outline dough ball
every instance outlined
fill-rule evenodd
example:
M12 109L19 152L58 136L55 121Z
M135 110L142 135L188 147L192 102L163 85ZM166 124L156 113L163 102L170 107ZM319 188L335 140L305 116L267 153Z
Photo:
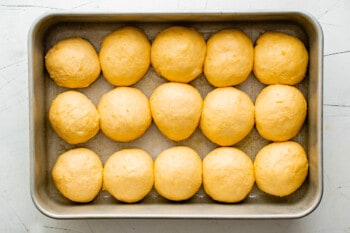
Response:
M155 177L155 188L160 195L169 200L178 201L186 200L192 197L199 189L202 183L202 161L198 154L191 148L183 146L179 146L177 147L173 147L165 150L158 155L155 161L154 167Z
M258 153L254 161L254 165L257 187L263 191L269 194L282 197L290 194L297 190L303 183L308 173L308 163L307 156L302 146L295 142L289 141L285 142L274 142L262 148Z
M240 30L232 29L226 29L216 33L209 38L207 42L207 52L204 64L204 74L209 83L216 87L223 87L237 85L243 82L247 79L253 68L254 50L253 44L249 37Z
M220 202L232 203L242 201L250 192L254 184L255 180L253 163L246 153L236 148L228 147L220 147L210 152L203 160L203 184L205 192L213 199Z
M248 95L239 89L232 87L225 87L221 88L216 88L208 94L204 100L203 108L200 123L200 127L204 135L213 142L221 146L229 146L237 143L247 136L254 126L254 104Z
M297 135L303 125L307 112L307 103L302 93L296 88L292 86L275 84L265 87L258 96L255 103L255 113L256 127L260 135L264 138L271 141L286 141Z
M102 95L97 108L100 115L100 126L103 133L110 138L116 141L125 142L131 141L136 139L143 135L149 127L152 121L148 98L138 89L130 87L118 87Z
M83 143L87 141L93 137L97 134L100 128L99 123L99 115L95 106L88 97L81 93L76 91L66 91L56 96L56 97L52 102L49 111L49 120L53 129L58 135L61 138L71 144Z
M155 89L150 98L150 105L153 119L159 130L167 137L172 140L177 141L183 140L189 138L197 128L201 113L203 101L199 92L195 88L188 84L168 82L159 86Z
M61 194L72 201L84 203L92 201L98 194L102 187L102 183L103 165L98 155L90 149L82 148L76 148L68 151L60 155L57 159L52 171L52 175L54 183Z
M113 85L118 86L129 86L134 84L140 80L146 73L150 65L150 50L151 46L149 41L144 32L137 28L128 26L119 29L107 35L102 42L99 57L103 74L107 81Z
M103 175L103 182L104 189L117 199L123 202L132 203L140 201L151 191L154 182L153 163L152 157L146 152L140 149L123 149L111 155L105 164Z
M253 71L258 80L262 83L267 84L281 84L294 85L300 82L304 79L307 70L308 62L308 52L302 41L295 37L281 32L266 32L257 39L255 48L254 65Z
M193 80L201 74L206 52L206 43L201 34L194 29L180 26L173 26L162 31L157 35L152 44L151 51L151 62L153 67L158 74L159 75L170 81L187 83Z
M101 69L97 53L92 45L87 40L78 37L74 38L70 38L62 40L57 43L48 51L45 57L45 65L50 77L53 79L58 86L69 88L82 88L87 87L99 77Z

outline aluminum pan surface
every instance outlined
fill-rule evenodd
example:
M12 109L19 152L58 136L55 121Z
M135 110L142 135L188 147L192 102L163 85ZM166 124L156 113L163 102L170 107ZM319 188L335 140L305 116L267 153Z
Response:
M323 43L322 31L316 21L305 13L295 12L248 12L244 13L210 13L180 14L176 13L158 14L121 14L59 13L43 16L33 26L28 38L29 58L31 158L31 193L33 201L39 210L50 217L59 218L228 218L232 219L253 218L295 218L305 216L317 207L322 195L322 75ZM272 197L263 193L255 187L250 194L242 203L232 204L221 204L213 201L201 190L191 199L185 202L177 203L169 202L162 198L153 190L142 202L134 204L121 204L104 191L91 203L78 205L68 201L60 195L54 186L51 177L51 169L58 155L73 147L60 139L53 133L47 120L47 114L50 103L55 96L66 89L57 87L48 76L44 68L43 57L49 48L60 39L72 36L80 36L89 40L98 51L103 37L110 32L124 25L133 25L143 29L151 41L160 30L169 26L179 24L196 28L207 39L210 35L223 28L238 28L244 31L254 42L261 33L270 30L286 32L297 36L306 44L310 53L310 62L307 76L303 82L297 86L307 98L309 110L307 120L302 130L293 140L300 142L308 152L310 165L309 175L303 186L296 193L284 198ZM95 138L80 146L91 148L99 154L104 163L113 152L123 148L136 147L145 149L154 157L165 148L176 145L188 145L195 149L202 158L216 146L208 141L198 129L190 139L177 143L165 139L153 124L143 137L131 143L116 143L108 139L100 132ZM262 139L254 129L246 139L234 146L243 149L253 160L258 150L269 142ZM101 77L88 88L79 89L97 104L101 95L113 87ZM151 67L144 78L135 85L149 97L156 86L166 81L157 76ZM251 74L247 81L237 87L246 92L254 101L258 93L264 86ZM203 98L212 88L202 75L191 83L199 90Z

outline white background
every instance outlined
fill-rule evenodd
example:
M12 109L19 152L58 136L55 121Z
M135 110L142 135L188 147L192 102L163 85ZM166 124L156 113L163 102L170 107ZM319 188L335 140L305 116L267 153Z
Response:
M350 0L344 0L275 0L247 0L243 1L215 0L156 0L142 1L132 0L122 1L114 0L104 1L68 0L52 1L32 0L22 1L0 0L0 155L0 232L102 232L219 232L297 232L301 233L308 232L350 232L350 72ZM33 205L30 196L29 185L28 79L27 56L27 36L30 27L37 18L45 12L73 11L113 12L211 12L253 10L301 10L311 13L320 23L324 32L324 109L323 113L324 185L324 194L320 206L310 215L301 219L293 220L134 220L55 220L42 215Z

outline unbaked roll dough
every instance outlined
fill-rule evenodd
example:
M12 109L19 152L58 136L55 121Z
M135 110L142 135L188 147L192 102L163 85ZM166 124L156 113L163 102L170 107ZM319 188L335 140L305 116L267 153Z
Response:
M294 36L279 32L266 32L257 39L255 48L254 65L253 71L259 81L265 84L283 84L294 85L300 82L304 79L307 70L308 62L308 52L301 40Z
M82 88L87 87L99 77L101 69L97 53L92 45L86 40L78 37L61 40L50 49L45 56L45 65L50 77L53 79L58 86L69 88Z
M232 203L242 201L250 192L254 184L255 180L253 163L247 154L237 148L229 147L220 147L210 152L203 160L203 184L205 192L213 199L220 202Z
M92 201L99 193L102 187L102 180L103 166L101 160L97 154L90 149L82 148L76 148L68 151L60 155L55 162L52 172L53 182L62 195L74 202L81 202L83 203Z
M153 119L159 130L167 137L172 140L178 141L186 139L191 136L197 127L200 119L203 101L199 92L192 86L188 84L169 82L156 87L150 98L150 105Z
M163 151L156 157L154 166L155 180L155 188L160 195L169 200L178 201L186 200L192 197L199 189L202 183L202 161L198 154L191 148L183 146L179 146L170 148Z
M195 29L181 26L173 26L162 31L156 36L152 44L151 51L151 62L153 67L158 74L159 75L170 81L186 83L191 81L201 74L206 52L206 43L202 35L198 32Z
M81 93L76 91L66 91L56 96L56 97L52 102L49 111L49 120L53 129L57 134L61 138L71 144L83 143L87 141L93 137L97 134L100 128L99 123L99 115L95 106L88 97Z
M296 142L288 141L286 142L276 142L269 144L261 149L256 156L254 163L255 175L258 188L267 193L272 195L281 197L289 195L294 192L303 184L308 172L308 163L307 156L302 146Z
M109 34L103 39L99 53L99 57L101 64L102 72L107 81L116 86L129 86L134 84L140 80L146 73L150 65L150 51L151 45L145 33L137 28L128 26L119 29Z
M100 126L103 133L110 138L116 141L126 142L134 140L142 136L150 126L152 119L148 99L139 89L130 87L118 87L102 95L97 108L100 115Z
M222 88L217 88L210 92L208 94L204 100L203 108L200 123L200 128L204 135L213 142L221 146L229 146L237 143L247 136L254 126L254 104L248 95L239 89L232 87L224 87Z
M123 149L111 155L105 163L103 175L103 187L113 196L120 201L130 203L137 202L141 200L149 193L153 186L154 181L153 164L152 158L146 151L139 149Z
M296 87L285 85L276 84L265 87L258 96L255 103L255 111L256 127L260 135L264 138L271 141L286 141L297 135L303 125L307 112L307 103L303 95Z
M216 87L223 87L237 85L243 82L247 79L253 68L254 50L253 44L249 37L242 31L235 29L225 29L216 33L209 38L207 42L207 52L204 64L204 74L209 83Z

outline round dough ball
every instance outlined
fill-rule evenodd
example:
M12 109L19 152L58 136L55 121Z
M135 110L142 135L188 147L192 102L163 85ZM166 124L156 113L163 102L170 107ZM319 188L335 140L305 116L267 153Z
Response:
M300 82L304 79L307 70L308 62L308 52L302 41L295 37L284 33L276 32L266 32L257 39L255 48L254 65L253 71L258 80L262 83L267 84L281 84L294 85Z
M275 84L265 87L258 96L255 103L255 113L256 127L260 135L264 138L271 141L286 141L297 135L303 125L307 112L307 103L302 93L296 88L292 86Z
M205 192L213 199L220 202L232 203L242 201L250 192L254 184L255 180L253 163L247 154L237 148L227 147L220 147L210 152L203 160L203 184Z
M188 84L168 82L159 86L155 89L150 98L150 106L153 119L159 130L168 138L175 141L178 141L186 139L190 137L196 129L198 125L201 113L203 101L199 92L192 86Z
M237 85L243 82L247 79L253 68L254 48L251 40L244 32L234 29L226 29L216 33L209 38L207 42L207 52L204 64L204 74L209 83L216 87L223 87Z
M203 134L211 141L221 146L229 146L237 143L247 136L254 126L254 104L248 95L239 89L232 87L225 87L221 88L216 88L208 94L204 100L203 108L200 123L200 127Z
M117 30L107 35L102 42L99 57L103 74L107 81L113 85L118 86L129 86L134 84L140 80L145 75L149 68L150 64L150 50L151 46L149 41L144 32L137 28L128 26Z
M154 182L153 163L152 157L146 152L140 149L123 149L111 155L105 164L103 175L103 183L104 189L117 199L123 202L132 203L140 201L151 191Z
M103 133L110 138L116 141L125 142L134 140L140 137L144 134L151 124L152 118L148 99L139 89L130 87L118 87L102 95L97 108L100 115L100 126Z
M86 40L78 37L76 38L70 38L62 40L57 43L48 51L45 57L45 65L50 77L53 79L58 86L69 88L82 88L87 87L99 77L101 70L98 56L96 51L92 45Z
M93 137L97 134L100 128L99 123L99 115L95 106L88 97L81 93L76 91L66 91L56 96L56 97L52 102L49 111L49 120L53 129L58 135L61 138L71 144L83 143L87 141Z
M269 194L282 197L290 194L297 190L303 183L308 173L308 163L307 156L302 146L295 142L289 141L285 142L276 142L269 144L261 149L256 156L254 163L255 175L258 188Z
M84 203L92 201L99 193L102 187L102 182L103 166L101 160L97 154L90 149L82 148L76 148L68 151L60 155L57 159L52 171L52 175L54 183L62 195L72 201Z
M206 44L204 39L201 34L194 29L180 26L175 26L166 29L160 32L153 41L151 49L151 62L153 67L158 74L170 81L187 83L193 80L201 74L206 52Z
M155 188L160 195L169 200L178 201L186 200L192 197L199 189L202 183L202 161L198 154L191 148L183 146L169 148L160 153L157 157L154 164L155 182Z

